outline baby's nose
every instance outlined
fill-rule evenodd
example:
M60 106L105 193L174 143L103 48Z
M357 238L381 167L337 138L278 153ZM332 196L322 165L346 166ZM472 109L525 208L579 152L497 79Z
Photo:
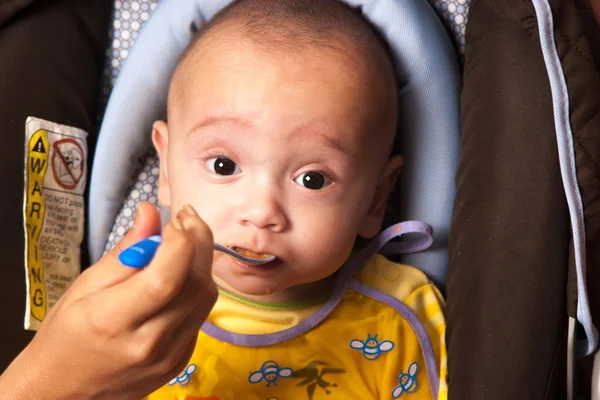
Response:
M243 225L253 225L257 228L262 229L268 229L276 233L284 231L287 224L287 220L281 204L272 196L274 195L256 192L245 201L244 205L240 211L239 219L239 223Z

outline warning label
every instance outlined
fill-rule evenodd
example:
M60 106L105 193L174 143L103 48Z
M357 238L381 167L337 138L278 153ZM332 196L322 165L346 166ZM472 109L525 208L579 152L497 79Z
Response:
M29 118L26 125L27 136L25 154L26 170L25 175L24 216L26 232L26 262L28 294L25 321L25 329L37 330L49 310L68 288L80 272L80 247L83 237L84 215L84 202L83 195L86 183L87 134L81 130L56 124L35 118Z

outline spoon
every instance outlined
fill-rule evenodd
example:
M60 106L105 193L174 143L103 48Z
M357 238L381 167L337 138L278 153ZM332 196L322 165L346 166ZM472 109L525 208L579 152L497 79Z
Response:
M155 235L141 241L122 251L119 255L119 260L126 266L137 268L142 268L148 265L154 256L158 247L162 241L162 236L158 235ZM273 261L277 258L274 255L265 259L257 259L244 256L237 252L233 249L214 242L213 248L218 251L225 253L235 258L245 264L253 266L267 264Z

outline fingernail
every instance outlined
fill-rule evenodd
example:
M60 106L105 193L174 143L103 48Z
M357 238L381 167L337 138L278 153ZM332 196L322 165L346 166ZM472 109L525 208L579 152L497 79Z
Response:
M171 222L174 227L179 230L182 231L184 230L184 228L181 222L178 218L175 218L174 220L173 218Z
M138 203L136 206L135 212L134 225L138 224L141 219L141 217L143 213L141 203Z
M196 216L198 215L194 208L190 205L189 204L185 204L183 207L183 210L190 216Z

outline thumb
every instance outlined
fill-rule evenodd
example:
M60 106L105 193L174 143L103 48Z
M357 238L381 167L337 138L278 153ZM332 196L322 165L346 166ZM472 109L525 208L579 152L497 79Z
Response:
M83 292L81 297L91 293L117 284L127 279L138 271L138 270L124 266L118 258L120 253L132 245L153 235L160 233L161 227L160 216L157 208L153 205L147 202L140 202L137 207L134 224L121 241L110 250L94 265L87 269L77 281L86 288Z
M137 207L134 224L121 241L114 246L98 263L99 264L108 256L118 258L120 253L132 245L153 235L160 233L161 227L161 222L159 213L157 208L148 202L140 202Z

